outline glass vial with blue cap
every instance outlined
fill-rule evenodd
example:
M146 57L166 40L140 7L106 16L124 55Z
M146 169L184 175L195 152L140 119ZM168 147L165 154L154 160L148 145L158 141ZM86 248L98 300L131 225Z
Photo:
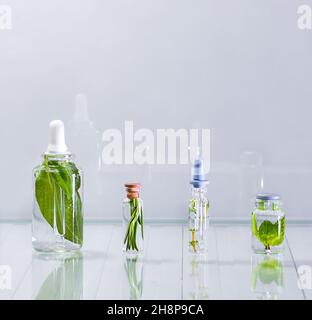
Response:
M196 253L203 252L207 251L207 237L209 222L208 216L209 202L207 198L207 187L209 183L204 172L203 160L199 158L200 159L196 159L193 165L192 170L191 190L192 194L189 204L189 248L192 253Z
M284 247L285 231L286 225L285 214L281 207L281 200L280 195L268 193L258 194L255 203L255 207L252 213L252 221L251 225L252 233L252 248L257 253L264 253L268 254L273 253L278 253L282 251Z

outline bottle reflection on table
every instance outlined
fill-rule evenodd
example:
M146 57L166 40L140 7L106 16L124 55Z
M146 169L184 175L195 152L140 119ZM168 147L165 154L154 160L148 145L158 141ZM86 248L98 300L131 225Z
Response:
M190 256L190 269L191 271L189 276L190 280L191 287L189 292L188 299L193 300L209 300L208 287L208 259L207 254L196 254Z
M79 300L83 298L83 256L79 251L78 253L72 254L68 256L51 254L35 254L33 258L33 280L34 300Z
M124 267L127 279L128 290L126 291L127 295L126 299L133 300L140 300L142 299L143 287L143 262L139 255L135 254L131 254L127 255L127 253L125 256Z
M284 287L284 272L283 255L281 254L272 255L264 254L254 254L252 257L252 290L256 295L257 299L268 300L278 300L283 291Z

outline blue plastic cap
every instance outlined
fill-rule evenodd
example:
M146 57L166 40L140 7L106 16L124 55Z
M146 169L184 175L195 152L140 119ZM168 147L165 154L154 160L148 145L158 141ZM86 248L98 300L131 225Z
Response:
M206 186L209 182L206 178L206 176L204 172L203 160L201 159L196 159L193 165L192 170L192 179L190 183L192 184L194 188L200 188Z

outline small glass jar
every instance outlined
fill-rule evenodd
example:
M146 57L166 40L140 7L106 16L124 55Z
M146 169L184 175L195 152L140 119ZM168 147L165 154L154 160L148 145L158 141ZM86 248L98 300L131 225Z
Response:
M143 206L143 202L139 195L141 187L139 183L130 183L125 185L127 192L127 198L123 202L123 228L124 232L123 247L123 251L130 253L137 253L143 251L144 237L144 221Z
M208 216L209 202L206 195L207 191L206 185L198 185L194 184L192 187L192 195L191 199L189 203L189 248L192 253L203 252L207 251L207 242L209 222Z
M285 230L286 226L285 213L282 211L281 206L280 196L275 194L259 194L256 198L255 207L252 213L252 220L251 224L252 234L252 246L253 250L257 253L278 253L282 251L284 247Z
M61 252L74 251L80 249L83 243L83 176L82 171L74 164L72 154L50 154L44 153L42 164L35 168L33 172L33 184L34 204L32 220L32 241L34 249L43 252Z

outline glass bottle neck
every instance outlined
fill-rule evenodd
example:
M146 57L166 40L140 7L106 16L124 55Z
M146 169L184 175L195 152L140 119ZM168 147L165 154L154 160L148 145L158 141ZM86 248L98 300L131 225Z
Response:
M205 187L199 188L192 187L192 197L195 198L206 198L207 189Z
M52 154L44 153L42 156L43 162L71 162L73 159L73 155L69 153L63 154Z
M126 197L124 200L124 203L128 203L137 201L138 202L142 203L142 201L140 197L134 199L130 199Z
M256 208L259 210L271 210L276 211L280 210L281 203L279 202L281 201L273 200L256 200Z

